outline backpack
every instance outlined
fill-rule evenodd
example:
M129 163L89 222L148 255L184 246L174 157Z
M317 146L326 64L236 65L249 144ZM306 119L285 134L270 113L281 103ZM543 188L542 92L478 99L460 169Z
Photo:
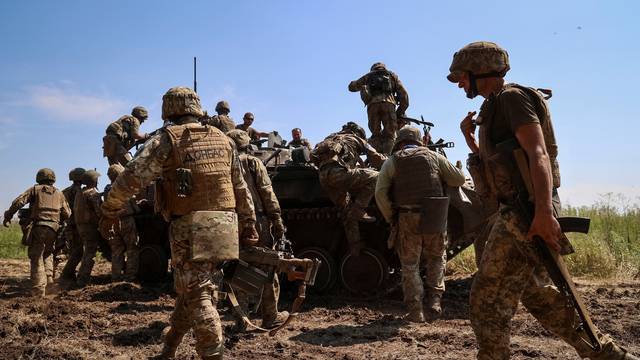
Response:
M391 94L393 91L393 84L392 77L391 73L385 70L378 70L370 73L367 79L367 87L371 95L374 96L386 94Z

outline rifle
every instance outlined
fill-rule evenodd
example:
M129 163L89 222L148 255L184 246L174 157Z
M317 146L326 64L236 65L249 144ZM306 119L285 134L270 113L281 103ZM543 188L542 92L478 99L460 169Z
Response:
M318 259L297 258L289 251L281 251L257 247L248 247L241 251L241 260L230 262L223 266L223 281L228 290L227 295L235 311L239 314L247 325L259 331L268 332L270 336L274 336L278 331L291 322L298 312L306 297L306 287L314 285L316 276L321 263ZM286 273L288 281L295 281L299 284L296 298L293 303L288 317L281 325L270 329L261 328L253 324L242 310L237 300L234 289L240 289L246 294L259 296L264 285L270 283L277 273ZM265 266L270 269L268 273L252 265L257 264ZM285 248L289 241L280 239L280 247Z
M277 157L282 152L282 148L279 148L273 152L269 157L264 160L263 159L263 164L266 165L273 159Z
M419 120L413 118L405 117L400 117L400 119L405 121L423 126L423 131L424 135L428 135L431 139L430 132L431 128L435 125L431 122L425 121L423 116L421 115ZM435 144L430 140L426 146L430 149L438 152L446 156L443 149L446 148L452 148L456 145L452 142L444 142L444 139L439 139Z
M540 236L534 236L534 241L543 263L551 279L567 302L567 307L573 307L581 322L574 328L577 333L585 332L587 339L579 335L581 339L595 351L599 351L603 348L597 335L597 330L581 297L578 292L560 253L550 248ZM535 209L533 194L533 184L530 176L527 156L515 137L497 144L496 148L498 152L510 153L518 167L519 176L514 179L518 192L515 204L524 215L530 225L533 220ZM590 222L589 218L569 217L557 217L562 232L573 232L588 233ZM561 250L562 254L571 253L572 249L567 252L567 247L571 248L569 243L565 236L565 247Z

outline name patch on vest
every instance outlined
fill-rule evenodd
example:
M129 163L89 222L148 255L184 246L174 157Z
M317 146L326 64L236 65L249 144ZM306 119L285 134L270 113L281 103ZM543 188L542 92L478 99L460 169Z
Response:
M227 156L227 151L222 149L203 149L201 150L195 150L188 152L186 152L183 160L185 164L186 163L193 162L201 160L210 159L222 158Z

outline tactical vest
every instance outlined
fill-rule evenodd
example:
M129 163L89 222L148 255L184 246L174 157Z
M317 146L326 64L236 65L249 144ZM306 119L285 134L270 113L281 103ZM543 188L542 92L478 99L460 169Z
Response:
M172 148L169 157L169 161L163 172L159 190L161 199L160 210L163 216L168 220L176 216L183 216L195 211L235 210L235 199L231 175L231 168L234 151L228 138L219 130L210 126L203 126L197 123L190 123L182 125L172 125L164 129L170 140ZM192 188L190 194L183 196L178 194L179 182L176 169L186 169L191 175Z
M393 93L393 84L392 77L391 73L385 70L379 70L370 73L367 78L367 88L371 96L385 95Z
M424 197L440 197L444 195L442 181L440 175L440 171L436 155L434 152L425 147L418 147L400 150L393 155L395 168L395 174L393 179L392 190L393 198L395 206L420 206Z
M95 209L90 208L89 202L93 196L98 196L97 188L90 188L84 190L75 197L73 209L73 216L77 225L84 225L88 224L97 225L98 223L98 216L95 212Z
M48 221L56 223L56 224L60 222L60 213L63 206L64 197L60 191L51 185L36 185L33 189L33 199L30 205L31 211L31 219L36 222L41 221Z
M498 104L502 90L493 101L494 103L491 109L481 109L480 115L483 124L480 128L479 136L481 145L480 156L484 163L485 175L492 192L501 200L508 200L513 198L517 190L514 181L519 175L519 171L510 154L500 153L495 149L496 144L491 138L491 126L499 108ZM557 159L558 153L558 148L549 109L542 95L535 88L526 87L516 84L506 84L503 90L513 87L520 89L528 95L535 107L536 114L539 120L550 162L553 187L558 189L561 184L559 166Z
M244 171L244 178L252 197L255 211L256 213L263 212L264 208L261 197L257 190L257 170L256 166L255 161L261 161L254 157L247 154L240 154L239 158Z
M107 127L106 132L107 135L113 135L117 137L123 144L127 148L132 147L135 141L131 136L131 129L130 122L125 121L134 116L130 115L124 115L117 120L113 122Z

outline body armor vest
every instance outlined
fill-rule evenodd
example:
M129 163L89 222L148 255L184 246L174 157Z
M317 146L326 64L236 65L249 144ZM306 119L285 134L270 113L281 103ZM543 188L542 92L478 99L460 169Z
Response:
M33 201L30 206L31 210L31 219L36 222L41 221L52 222L58 224L60 221L60 213L63 206L64 197L61 192L51 185L36 185L33 190L34 194Z
M394 204L397 206L420 206L425 197L439 197L444 196L443 188L438 164L436 154L432 151L425 147L417 147L400 150L394 154L395 173L392 187Z
M88 202L91 201L91 197L95 196L99 196L96 188L90 188L84 190L75 197L73 209L73 216L75 220L76 224L80 225L85 224L92 224L97 226L98 222L98 216L90 206Z
M230 210L235 210L235 199L231 176L231 169L233 158L233 149L228 138L219 130L210 126L205 126L195 123L169 126L163 130L168 134L172 147L168 164L163 171L163 179L159 189L162 198L161 213L167 220L175 216L183 216L195 211ZM178 170L189 172L191 176L192 187L190 193L186 195L179 195Z
M501 92L493 100L494 104L487 111L481 110L482 122L479 133L481 147L480 156L484 163L485 177L492 192L500 199L509 201L516 195L517 189L513 179L519 176L519 169L512 158L512 154L499 153L496 149L496 145L491 137L491 127L499 107L496 103L500 101ZM549 109L542 95L535 88L526 87L516 84L506 84L503 90L513 87L520 89L528 95L535 107L536 114L539 120L545 143L546 150L549 157L550 163L553 187L558 189L561 184L559 166L557 159L558 153L558 148Z
M131 148L135 143L135 139L131 138L131 127L129 122L125 121L134 116L131 115L124 115L117 120L113 122L107 127L106 132L107 135L112 135L117 137L123 145L127 149Z

